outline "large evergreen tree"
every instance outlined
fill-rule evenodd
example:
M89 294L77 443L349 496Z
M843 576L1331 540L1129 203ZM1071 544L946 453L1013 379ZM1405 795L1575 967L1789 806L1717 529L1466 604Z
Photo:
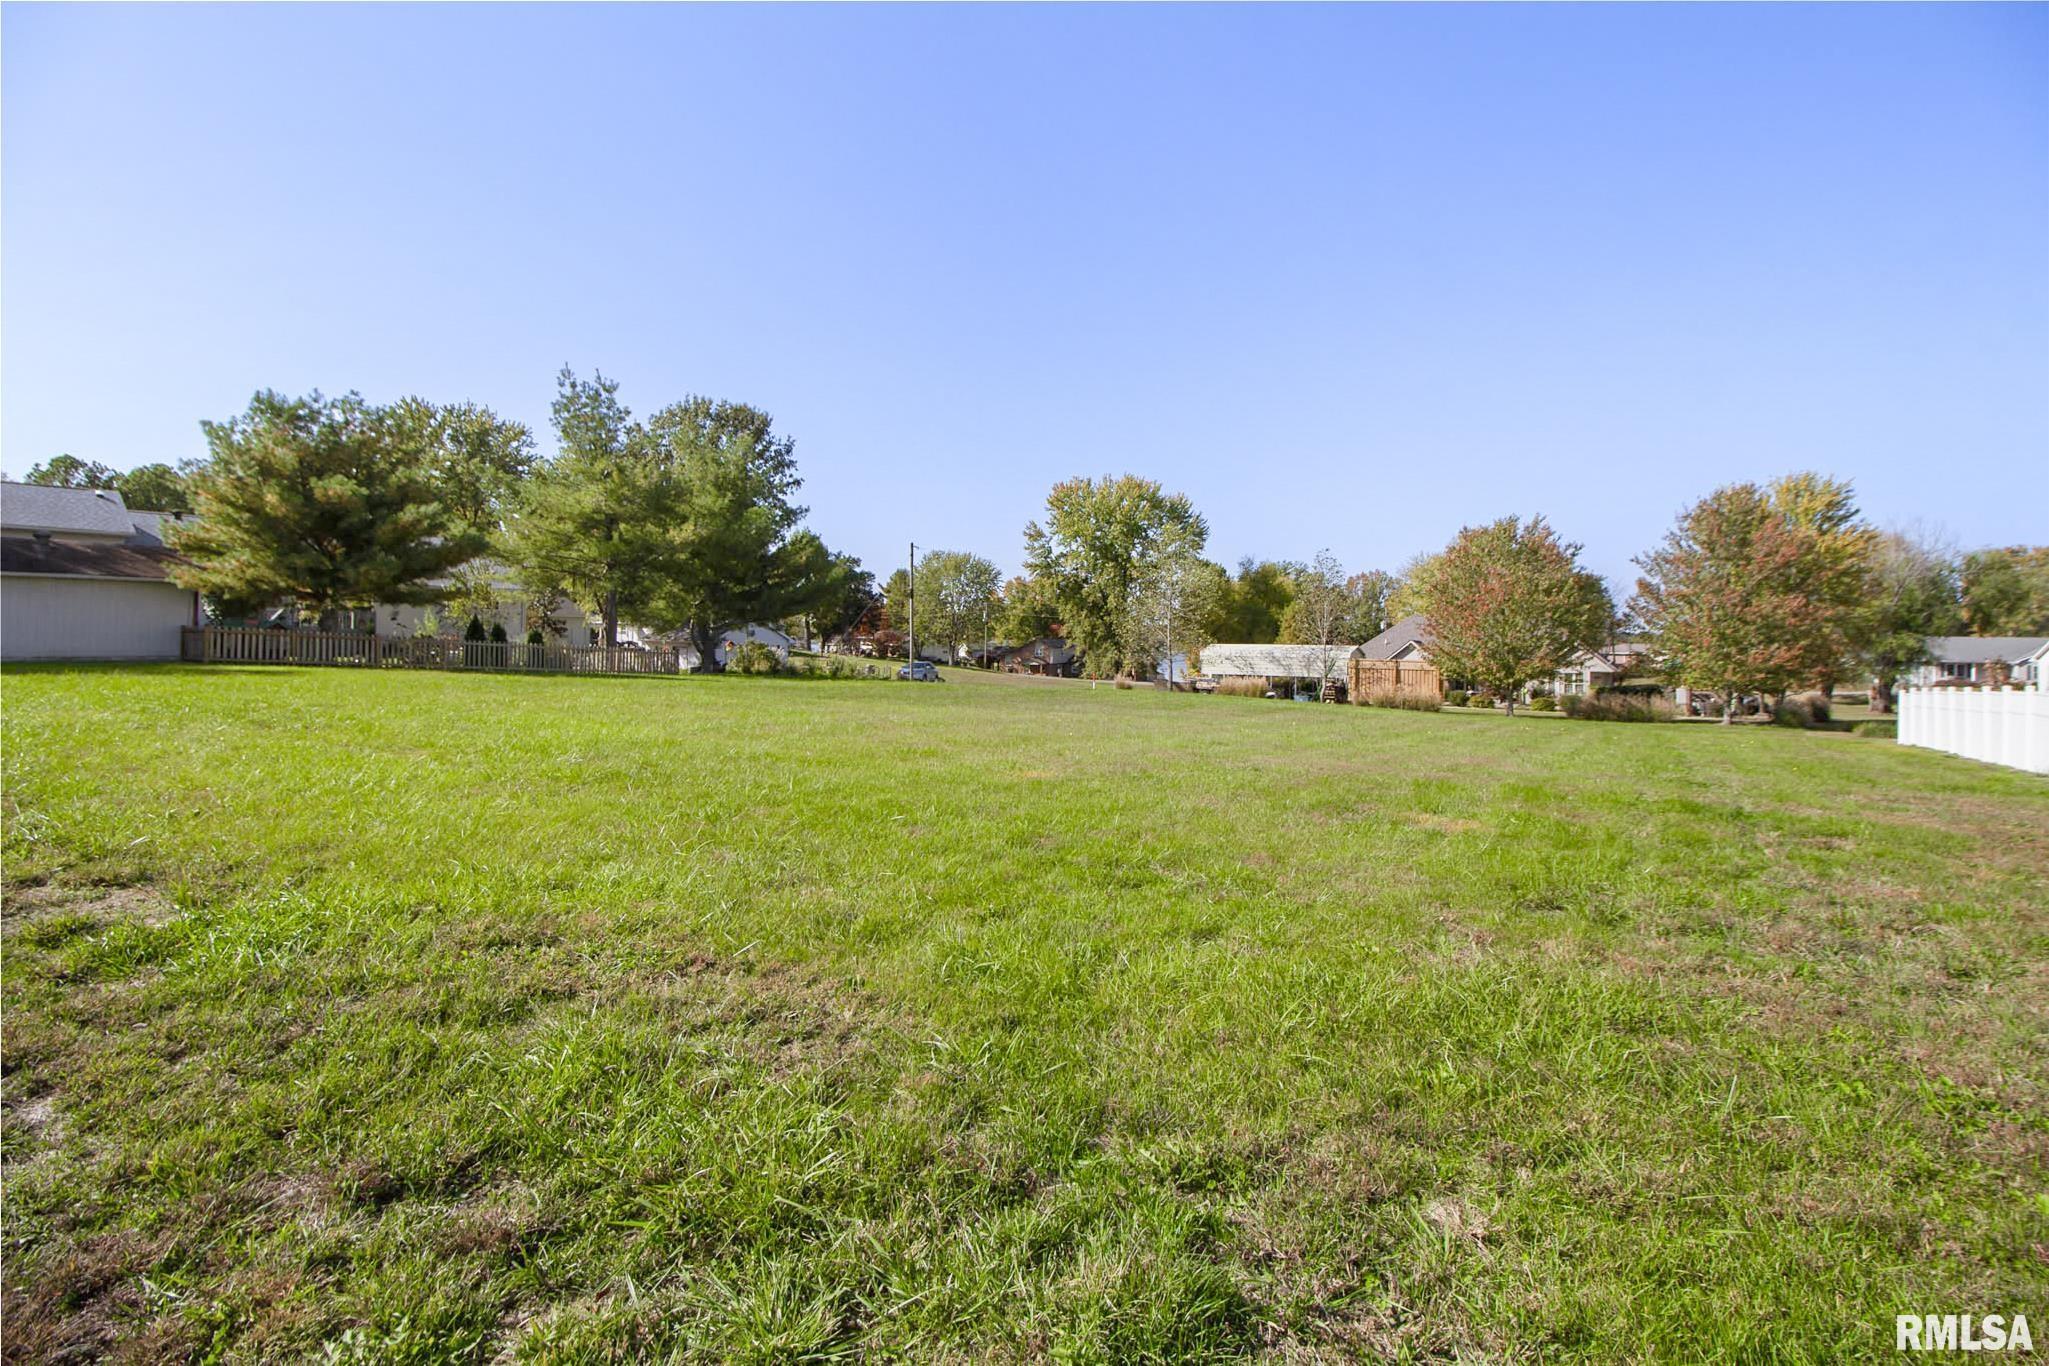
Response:
M622 609L643 616L672 552L670 534L684 507L682 475L676 461L652 442L617 398L617 383L598 373L586 382L564 367L551 413L558 440L557 457L533 468L516 498L508 500L503 547L506 558L531 595L545 598L559 592L601 617L604 644L615 645Z
M704 671L717 668L714 652L720 632L752 621L775 621L810 610L833 595L844 568L815 535L800 528L806 510L792 501L800 485L791 438L774 433L769 415L744 404L694 397L663 409L648 421L645 439L657 465L672 471L683 494L680 515L667 528L666 549L649 596L646 620L661 628L688 631Z
M171 529L172 542L188 561L173 577L231 610L247 610L281 598L293 600L305 615L391 603L434 601L441 592L432 582L480 551L484 539L456 524L442 498L416 424L357 396L289 398L266 390L254 396L246 413L222 423L202 423L212 458L192 479L196 520Z

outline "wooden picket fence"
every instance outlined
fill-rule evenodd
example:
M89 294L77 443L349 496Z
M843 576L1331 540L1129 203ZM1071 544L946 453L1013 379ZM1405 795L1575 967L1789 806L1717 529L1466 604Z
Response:
M676 674L683 671L679 651L474 641L428 637L391 638L362 633L227 627L183 627L180 658L190 662L206 662L448 670L606 674Z

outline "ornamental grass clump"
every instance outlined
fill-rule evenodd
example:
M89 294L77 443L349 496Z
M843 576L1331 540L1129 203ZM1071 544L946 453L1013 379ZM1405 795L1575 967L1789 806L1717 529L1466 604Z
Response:
M1564 699L1564 714L1572 719L1602 721L1641 722L1663 722L1673 720L1676 714L1672 704L1663 698L1607 692L1569 696Z

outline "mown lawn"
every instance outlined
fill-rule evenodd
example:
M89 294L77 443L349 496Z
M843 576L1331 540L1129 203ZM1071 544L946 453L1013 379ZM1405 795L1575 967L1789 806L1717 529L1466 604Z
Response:
M419 1360L884 1356L1137 1361L1217 1356L1737 1360L1889 1357L1894 1312L2026 1313L2049 1329L2049 782L1843 734L1441 716L1038 684L541 678L169 667L5 672L5 1323L7 1355Z

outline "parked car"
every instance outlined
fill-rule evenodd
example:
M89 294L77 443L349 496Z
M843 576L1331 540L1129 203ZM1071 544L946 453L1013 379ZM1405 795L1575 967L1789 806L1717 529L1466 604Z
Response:
M919 659L908 664L898 671L897 678L903 680L940 682L944 681L934 664Z

